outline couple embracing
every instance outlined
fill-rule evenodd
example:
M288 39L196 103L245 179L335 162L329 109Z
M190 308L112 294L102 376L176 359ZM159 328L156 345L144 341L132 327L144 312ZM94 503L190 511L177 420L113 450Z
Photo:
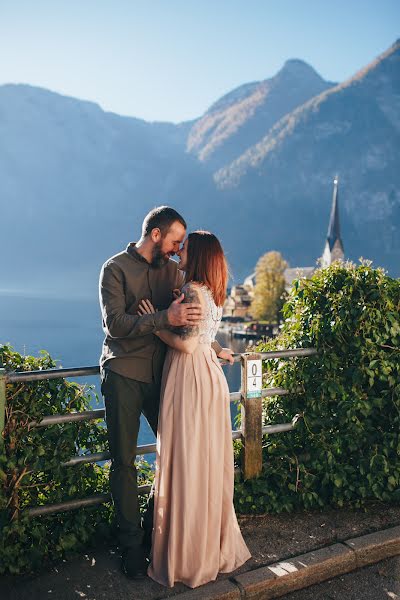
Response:
M229 389L217 357L233 362L231 350L220 347L215 338L221 319L227 284L227 265L220 243L213 234L203 231L192 232L185 240L187 226L181 215L171 208L163 206L154 209L145 217L139 242L129 244L126 250L110 258L103 266L100 278L100 299L105 337L100 361L110 450L112 459L110 482L116 513L123 571L132 579L146 574L164 586L173 586L177 581L193 587L215 580L219 572L232 572L251 557L241 534L233 506L234 469L231 430ZM157 439L156 467L154 487L142 524L139 513L136 470L134 465L141 412L145 416ZM170 258L176 254L180 257L180 265Z

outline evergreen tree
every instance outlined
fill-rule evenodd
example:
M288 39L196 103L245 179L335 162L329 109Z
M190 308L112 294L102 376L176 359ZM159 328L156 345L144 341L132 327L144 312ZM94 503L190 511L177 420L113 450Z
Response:
M279 252L275 251L271 251L263 255L258 261L256 268L256 281L254 291L254 298L251 307L251 313L254 318L258 320L265 320L271 323L276 323L285 300L285 283L284 272L288 265Z

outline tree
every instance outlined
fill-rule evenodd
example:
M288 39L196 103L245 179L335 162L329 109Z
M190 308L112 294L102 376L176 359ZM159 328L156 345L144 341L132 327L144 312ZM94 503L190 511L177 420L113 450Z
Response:
M284 303L285 289L285 281L284 272L288 265L279 252L275 251L271 251L263 255L258 261L256 268L256 282L254 290L254 298L251 307L251 313L254 318L260 320L266 320L272 323L278 321L278 317Z

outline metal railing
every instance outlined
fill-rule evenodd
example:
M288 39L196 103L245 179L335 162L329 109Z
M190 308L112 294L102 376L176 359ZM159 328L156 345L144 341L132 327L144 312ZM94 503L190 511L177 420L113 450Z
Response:
M232 439L243 439L242 474L245 479L256 477L262 472L262 435L291 431L294 429L299 419L299 415L295 415L290 423L286 423L262 426L262 398L289 395L290 391L279 387L262 389L262 374L261 365L263 360L313 356L318 352L313 348L306 348L259 353L234 354L234 362L241 362L241 391L229 393L231 402L240 401L242 413L242 429L232 431ZM54 369L24 372L8 372L0 367L0 435L2 435L5 423L6 389L7 383L17 383L64 378L98 375L100 370L98 366L65 369ZM27 512L31 517L66 511L110 501L112 496L108 493L92 496L87 498L67 501L61 503L27 508ZM105 408L75 413L48 415L39 421L30 421L29 427L46 427L66 422L105 419ZM111 457L109 451L74 456L62 464L65 468L79 464L108 461ZM136 455L144 455L156 452L156 443L137 446ZM139 494L145 494L150 490L150 486L139 486ZM248 373L251 365L252 372Z

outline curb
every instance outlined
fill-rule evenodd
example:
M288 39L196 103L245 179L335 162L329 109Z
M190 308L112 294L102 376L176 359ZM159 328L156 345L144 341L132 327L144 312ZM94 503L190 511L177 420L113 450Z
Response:
M400 525L385 530L355 538L284 560L232 577L228 580L219 581L211 583L178 595L180 600L271 600L292 592L350 572L354 570L400 554Z

